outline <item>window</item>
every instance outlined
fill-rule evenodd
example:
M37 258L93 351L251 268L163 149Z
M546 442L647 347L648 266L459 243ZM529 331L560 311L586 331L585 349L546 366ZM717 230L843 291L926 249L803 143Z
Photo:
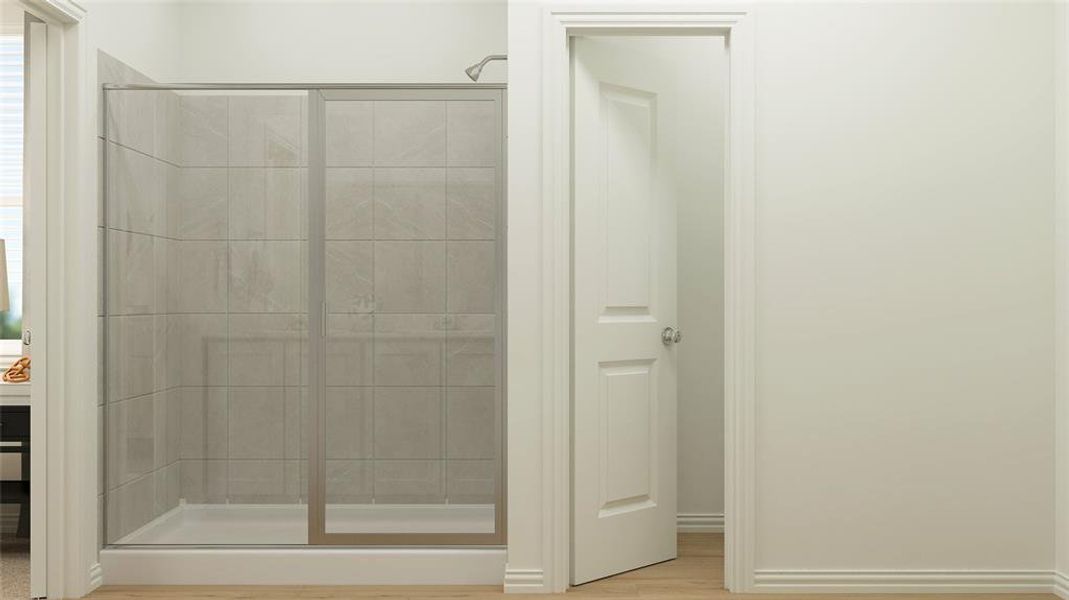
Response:
M22 355L21 341L23 313L23 166L24 116L24 47L23 26L21 22L0 24L0 237L5 241L10 310L0 312L0 356Z

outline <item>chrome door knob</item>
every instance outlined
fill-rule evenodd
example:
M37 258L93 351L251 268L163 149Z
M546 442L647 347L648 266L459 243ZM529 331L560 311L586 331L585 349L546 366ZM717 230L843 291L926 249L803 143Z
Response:
M662 331L662 341L664 345L669 346L673 344L681 342L682 338L682 332L670 326L664 328Z

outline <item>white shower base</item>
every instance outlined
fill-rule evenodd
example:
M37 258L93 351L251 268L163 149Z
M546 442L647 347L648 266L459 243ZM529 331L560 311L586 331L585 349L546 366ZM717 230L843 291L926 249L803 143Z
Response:
M307 505L204 505L182 504L118 541L117 545L298 545L307 543ZM494 533L494 505L334 505L327 507L327 533Z
M307 546L307 507L303 505L195 505L183 504L100 552L103 583L115 585L453 585L502 584L504 576L505 548L359 548ZM328 532L407 533L492 532L494 527L494 505L345 505L327 507Z

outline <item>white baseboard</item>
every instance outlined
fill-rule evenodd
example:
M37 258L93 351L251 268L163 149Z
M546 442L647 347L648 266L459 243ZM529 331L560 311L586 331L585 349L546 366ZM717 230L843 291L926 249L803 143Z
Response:
M504 579L504 591L507 593L533 593L537 594L548 593L552 590L545 589L544 572L540 569L512 569L506 568Z
M1051 593L1055 575L1049 571L988 571L984 570L948 571L874 571L756 570L754 578L754 592L795 593L1027 593Z
M1064 573L1054 572L1053 577L1054 582L1052 591L1055 595L1064 600L1069 600L1069 575Z
M104 585L115 585L501 585L505 568L505 548L456 549L406 548L324 548L312 547L185 549L171 547L143 548L107 548L100 553Z
M677 514L677 531L691 533L722 533L724 530L724 517L723 513L717 513L713 514Z
M103 584L103 571L99 561L91 565L88 576L88 587L89 591L95 590Z

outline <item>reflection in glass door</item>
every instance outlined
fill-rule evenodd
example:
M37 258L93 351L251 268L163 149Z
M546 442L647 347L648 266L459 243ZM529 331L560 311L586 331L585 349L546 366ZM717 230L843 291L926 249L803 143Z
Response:
M503 90L488 85L413 89L327 89L312 92L309 107L310 322L312 368L309 491L310 542L336 544L496 544L504 542L503 485L503 222Z

